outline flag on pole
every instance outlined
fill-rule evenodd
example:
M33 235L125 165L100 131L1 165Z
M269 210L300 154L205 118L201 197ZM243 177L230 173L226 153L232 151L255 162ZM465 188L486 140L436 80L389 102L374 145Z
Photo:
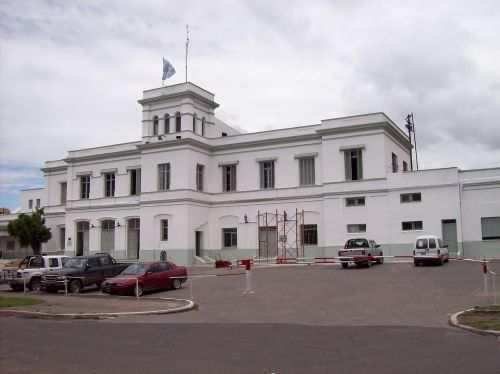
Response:
M173 66L169 61L164 58L163 59L163 72L162 79L163 81L173 76L175 73L176 72L174 67Z

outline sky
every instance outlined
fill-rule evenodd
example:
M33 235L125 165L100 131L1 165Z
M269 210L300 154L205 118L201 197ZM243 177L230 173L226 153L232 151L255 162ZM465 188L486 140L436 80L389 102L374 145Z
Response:
M139 140L141 136L141 111L138 102L143 90L161 86L162 56L171 61L178 73L168 81L172 84L184 81L185 24L190 25L189 80L215 93L219 107L215 114L229 124L249 132L317 123L326 118L383 111L402 127L407 114L413 111L416 128L420 168L432 168L456 166L462 169L500 167L500 5L499 1L366 1L362 0L330 1L257 0L247 1L112 1L28 1L0 0L0 207L19 207L19 189L44 185L40 169L44 161L64 158L69 150Z

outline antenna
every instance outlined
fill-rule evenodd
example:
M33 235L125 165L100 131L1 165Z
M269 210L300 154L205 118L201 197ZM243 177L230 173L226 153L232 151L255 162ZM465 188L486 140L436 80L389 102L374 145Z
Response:
M189 38L189 26L190 25L186 24L186 34L185 53L185 81L187 84L188 80L188 51L190 39Z
M406 125L405 125L408 130L408 135L410 143L411 144L412 143L411 138L411 134L413 131L413 141L415 148L415 152L416 170L419 170L418 159L418 152L416 138L415 126L414 121L414 117L413 113L411 113L407 115L406 120ZM413 166L412 157L411 158L411 168L413 171ZM411 149L410 151L410 157L411 155Z

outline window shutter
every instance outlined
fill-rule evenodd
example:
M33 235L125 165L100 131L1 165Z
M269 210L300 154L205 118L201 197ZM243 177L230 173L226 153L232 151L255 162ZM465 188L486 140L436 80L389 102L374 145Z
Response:
M351 152L350 151L346 151L344 152L345 164L345 179L348 180L352 180L352 173L350 161L351 156Z
M363 179L362 156L362 151L363 150L359 149L357 151L358 158L357 156L358 170L358 179Z

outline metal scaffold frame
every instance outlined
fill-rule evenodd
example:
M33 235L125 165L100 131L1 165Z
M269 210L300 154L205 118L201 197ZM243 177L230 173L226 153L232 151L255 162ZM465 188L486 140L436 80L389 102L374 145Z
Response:
M295 215L290 215L284 210L281 214L277 210L271 213L258 211L257 218L258 228L257 226L258 244L258 257L269 261L276 260L280 263L295 262L300 258L304 257L304 243L303 239L304 235L304 211L295 209Z

